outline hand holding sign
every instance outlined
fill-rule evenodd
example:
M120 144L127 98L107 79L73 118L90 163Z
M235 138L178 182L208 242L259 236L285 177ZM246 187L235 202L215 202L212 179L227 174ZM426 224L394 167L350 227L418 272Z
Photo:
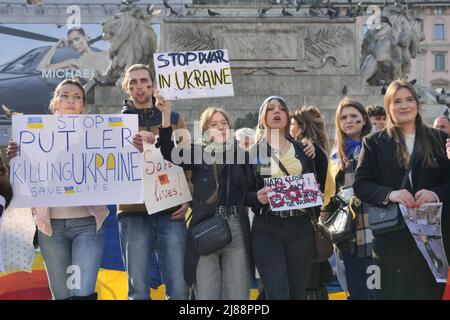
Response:
M268 193L272 191L269 187L265 187L261 189L257 192L257 198L259 202L263 205L267 204L269 202Z
M6 154L9 160L17 156L19 148L17 143L13 141L10 141L6 150Z
M153 144L156 142L156 138L154 134L151 132L145 131L141 131L133 136L132 140L133 142L133 144L142 154L143 150L143 142L150 143L148 144Z

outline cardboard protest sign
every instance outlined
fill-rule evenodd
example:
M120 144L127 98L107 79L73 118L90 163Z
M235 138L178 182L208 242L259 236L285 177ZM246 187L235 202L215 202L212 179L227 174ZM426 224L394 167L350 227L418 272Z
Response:
M114 204L130 204L143 202L141 157L139 151L132 145L132 138L138 129L138 120L136 115L26 115L12 117L12 136L19 146L18 155L12 159L10 179L15 194L11 206L17 207L72 206Z
M264 179L264 184L272 189L272 191L268 193L269 201L272 211L279 211L299 209L312 207L322 205L323 201L318 188L314 174L308 172L308 174Z
M426 203L418 208L408 208L400 203L400 208L409 230L413 236L418 247L425 259L437 282L440 283L446 283L449 268L442 240L441 223L442 203Z
M204 98L234 96L234 92L227 49L220 50L200 51L161 53L154 54L154 60L156 73L157 85L161 95L167 100Z
M144 143L144 151L142 155L143 159L143 172L144 198L146 207L149 214L151 214L191 201L192 199L183 169L164 159L160 151L152 144Z

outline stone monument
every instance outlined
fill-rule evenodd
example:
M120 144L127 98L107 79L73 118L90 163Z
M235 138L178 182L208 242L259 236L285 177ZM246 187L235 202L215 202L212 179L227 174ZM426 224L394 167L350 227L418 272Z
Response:
M173 102L174 109L184 116L187 125L192 133L195 120L199 120L201 112L208 106L221 106L229 112L237 123L243 124L247 122L254 124L256 114L262 101L269 95L281 95L286 98L291 108L303 105L313 105L319 107L325 119L330 136L334 136L334 121L337 104L344 95L349 95L365 104L383 104L382 87L373 79L379 79L379 72L361 74L360 67L362 62L366 62L367 54L362 61L358 29L354 19L340 9L318 1L302 1L300 6L297 1L257 0L193 0L192 4L185 6L181 12L174 14L169 10L163 11L159 52L220 49L227 49L229 53L235 97L186 100ZM122 99L126 97L119 87L97 87L93 99L95 106L90 112L109 113L120 113ZM428 122L443 110L434 106L425 109ZM428 91L429 102L438 99ZM408 67L406 63L400 70L406 71ZM370 84L365 81L371 79L375 81ZM366 53L372 53L366 46ZM407 51L411 59L414 55ZM378 61L374 52L374 61Z
M306 5L298 8L284 4L272 4L277 1L195 0L181 16L166 16L161 25L161 42L159 52L196 50L225 49L229 52L235 96L226 98L176 101L173 107L184 116L191 130L194 120L198 120L205 107L212 105L223 107L236 119L245 117L249 113L255 113L264 99L271 95L281 95L286 98L291 107L307 104L318 106L324 115L330 135L334 133L333 125L335 111L345 86L348 95L352 95L366 103L380 103L382 97L378 89L366 88L360 74L360 49L357 45L358 35L354 19L348 17L320 15L311 11L311 5Z

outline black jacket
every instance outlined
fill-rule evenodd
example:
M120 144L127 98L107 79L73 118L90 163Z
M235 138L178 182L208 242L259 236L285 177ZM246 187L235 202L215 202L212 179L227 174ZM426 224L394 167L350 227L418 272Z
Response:
M379 298L388 299L440 299L443 287L437 284L434 278L408 229L404 228L403 230L375 236L373 242L374 262L380 266L381 274L381 290L377 290L376 294ZM400 167L396 159L397 143L384 131L371 134L364 139L355 178L354 189L356 196L362 200L374 205L381 205L388 193L399 189L405 172L404 168ZM448 256L450 256L449 234L450 184L450 162L445 155L445 141L447 137L444 132L430 128L426 132L437 167L423 167L423 160L420 154L420 146L416 138L414 148L418 155L412 165L412 187L408 182L406 187L414 197L416 192L422 189L430 190L436 193L443 204L442 219L442 229L444 245Z
M266 144L266 140L263 139L250 150L250 161L255 164L250 166L251 173L249 181L249 190L252 192L256 192L264 187L264 178L269 178L270 176L261 175L261 169L264 167L270 166L271 157L270 156L271 150L270 145ZM304 148L302 144L290 137L286 138L293 144L295 152L295 157L302 163L302 174L311 173L316 173L314 163L311 159L306 156L303 150ZM252 207L252 211L256 214L261 212L266 213L270 208L269 204L262 206L258 202L256 207ZM319 207L309 208L318 216L319 212ZM263 148L260 146L267 146L267 148Z
M195 152L201 152L201 147L197 145L192 145L189 151L191 151L188 161L181 163L175 160L175 164L180 165L184 168L192 171L193 196L192 207L192 217L189 228L214 215L218 204L216 202L208 205L207 201L216 189L216 182L214 177L213 166L203 161L200 163L194 163ZM244 241L250 258L250 224L245 206L255 206L259 203L256 196L256 192L248 192L247 182L248 170L248 166L244 164L227 164L230 171L230 190L238 195L237 207L243 232L245 239ZM195 282L196 270L199 256L195 251L189 238L186 244L185 271L185 281L190 286ZM162 155L167 160L173 162L172 155L171 155L174 145L171 139L172 131L172 127L159 129L159 142ZM253 272L252 262L249 266ZM217 176L222 176L220 171Z

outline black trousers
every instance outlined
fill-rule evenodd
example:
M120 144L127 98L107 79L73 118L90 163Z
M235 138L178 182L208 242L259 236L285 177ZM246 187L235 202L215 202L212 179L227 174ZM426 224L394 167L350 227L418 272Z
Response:
M315 248L313 234L313 229L309 217L305 216L286 218L277 217L270 214L255 215L252 228L252 249L255 263L262 280L267 300L299 300L304 298L305 288L308 282Z

